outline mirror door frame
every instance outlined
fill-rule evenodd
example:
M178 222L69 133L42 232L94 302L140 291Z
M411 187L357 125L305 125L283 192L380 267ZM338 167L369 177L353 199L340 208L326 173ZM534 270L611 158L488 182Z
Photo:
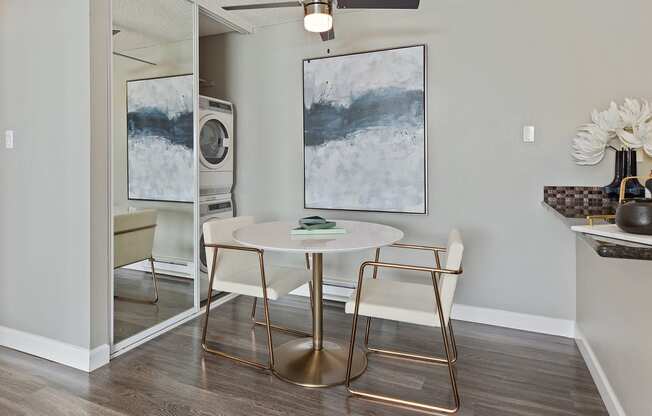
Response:
M192 34L193 100L193 153L194 165L193 232L193 306L185 311L179 314L118 342L114 344L114 272L113 219L114 213L113 170L113 133L114 107L113 80L114 68L112 55L114 46L113 37L111 37L111 44L109 52L109 83L110 99L109 136L110 140L108 185L109 191L109 221L110 225L109 240L109 298L108 302L110 358L112 359L190 320L198 316L200 309L200 273L198 260L199 248L199 206L198 202L199 188L198 141L198 105L199 87L198 64L198 4L193 0L178 0L188 2L192 6L193 26ZM113 1L109 0L111 4L110 21L113 28Z

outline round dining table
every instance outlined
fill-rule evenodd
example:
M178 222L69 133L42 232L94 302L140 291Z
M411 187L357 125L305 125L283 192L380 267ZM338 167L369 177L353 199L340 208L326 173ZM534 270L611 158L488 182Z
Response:
M393 227L374 223L342 220L337 222L337 227L345 230L345 234L326 234L292 235L290 231L298 225L293 222L271 222L254 224L233 231L233 238L237 243L266 251L311 254L313 312L312 317L312 339L298 339L283 344L274 350L275 359L274 372L280 378L291 383L308 387L326 387L345 383L348 356L348 347L344 340L323 339L323 305L322 301L323 261L324 254L332 254L373 249L390 245L397 242L403 238L403 232ZM351 375L356 378L365 371L367 364L366 356L363 350L355 348Z

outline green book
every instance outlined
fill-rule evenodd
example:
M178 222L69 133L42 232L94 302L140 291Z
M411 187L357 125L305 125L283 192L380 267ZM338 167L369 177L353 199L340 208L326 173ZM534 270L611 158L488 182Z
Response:
M316 229L312 229L310 230L299 227L291 230L290 233L292 235L315 235L338 234L345 234L346 230L342 228L338 228Z

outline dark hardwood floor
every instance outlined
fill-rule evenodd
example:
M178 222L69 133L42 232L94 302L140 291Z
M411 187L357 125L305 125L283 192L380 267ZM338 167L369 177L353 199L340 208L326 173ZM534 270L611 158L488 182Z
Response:
M236 364L224 359L203 353L200 344L201 320L194 320L118 358L90 375L18 352L0 348L0 415L240 415L244 416L291 415L372 415L377 416L414 415L419 414L350 397L342 386L325 389L304 389L284 382L265 372ZM456 368L463 406L458 414L465 416L560 415L607 415L596 388L573 340L471 323L454 322L460 358ZM443 367L425 366L398 360L371 357L369 369L356 383L360 386L402 394L406 397L438 401L449 400L448 378ZM248 321L252 299L240 297L213 310L210 327L210 340L235 353L264 360L266 356L264 327L252 331ZM371 342L426 353L425 346L434 344L437 352L441 352L438 332L410 325L374 321ZM271 314L274 321L307 330L310 326L310 313L305 299L292 298L282 304L272 304ZM325 309L325 336L345 340L350 330L350 318L339 305L327 305ZM274 332L275 345L291 338Z
M159 274L159 302L155 304L139 303L115 298L114 307L114 344L125 339L192 308L194 301L194 286L192 280ZM144 300L153 299L154 290L153 281L150 273L121 268L114 271L114 279L115 295Z

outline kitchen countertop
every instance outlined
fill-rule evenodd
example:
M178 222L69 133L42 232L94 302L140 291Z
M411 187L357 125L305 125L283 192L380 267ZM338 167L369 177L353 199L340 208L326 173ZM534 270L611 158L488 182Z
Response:
M616 203L602 199L572 198L550 198L548 194L544 194L544 200L541 205L563 222L569 227L582 225L586 225L587 221L586 217L590 215L615 215ZM593 235L579 233L578 235L589 244L600 257L639 260L652 260L652 246ZM567 187L572 190L575 187Z

